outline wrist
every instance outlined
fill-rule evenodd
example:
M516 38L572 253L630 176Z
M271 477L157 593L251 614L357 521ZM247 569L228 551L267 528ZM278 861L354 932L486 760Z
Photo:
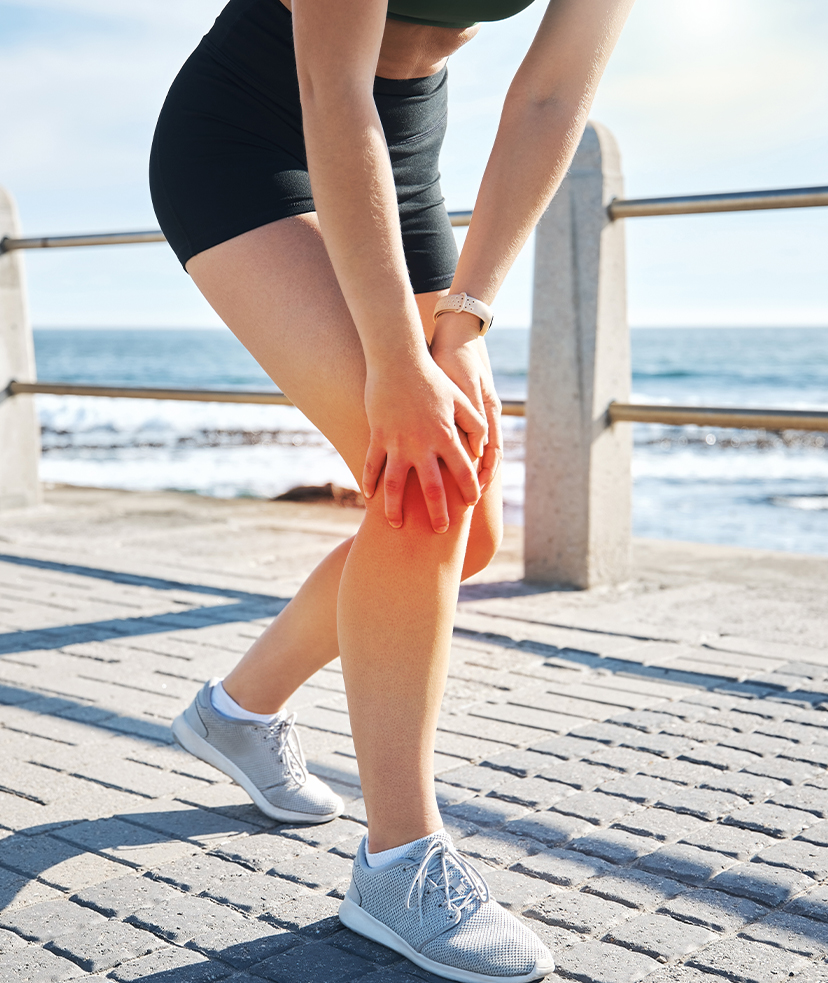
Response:
M481 325L479 317L467 312L447 312L440 315L436 320L431 347L433 352L435 347L446 348L458 348L471 343L477 343L481 336L480 329Z
M386 330L367 340L363 340L363 347L368 375L373 375L403 368L407 366L414 367L429 358L428 346L421 326L417 325L410 330L399 331L389 330L386 324Z

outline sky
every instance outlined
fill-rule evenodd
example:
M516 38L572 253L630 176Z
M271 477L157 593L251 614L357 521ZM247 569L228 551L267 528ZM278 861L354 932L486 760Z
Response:
M828 6L825 0L638 0L600 87L591 116L611 129L621 148L628 197L828 185ZM0 2L0 182L15 196L26 236L156 228L147 186L147 158L155 120L169 84L222 5L221 0L33 0ZM635 326L775 326L828 325L828 208L626 220L630 323ZM32 321L36 327L206 327L219 323L164 244L29 252L26 263ZM450 210L472 207L506 91L543 13L544 0L538 0L517 17L488 26L450 61L450 127L441 159L444 193ZM499 326L527 326L531 318L532 245L530 241L501 291L496 307Z

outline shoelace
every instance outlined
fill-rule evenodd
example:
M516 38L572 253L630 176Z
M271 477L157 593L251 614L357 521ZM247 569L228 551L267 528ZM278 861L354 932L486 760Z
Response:
M267 726L267 733L264 740L274 742L273 751L284 758L290 775L298 785L302 786L307 782L308 774L298 737L294 730L296 714L292 713L287 718L275 721Z
M440 872L441 876L439 885L434 881L436 887L442 887L445 893L446 905L450 912L457 912L463 910L477 897L483 903L489 900L489 890L485 880L471 862L463 858L450 843L438 839L428 850L423 858L411 884L406 901L406 908L412 908L412 898L416 888L420 925L423 919L423 898L429 878L429 868L433 860L439 855ZM449 860L460 876L450 874L448 867ZM453 898L451 894L452 889L456 892Z

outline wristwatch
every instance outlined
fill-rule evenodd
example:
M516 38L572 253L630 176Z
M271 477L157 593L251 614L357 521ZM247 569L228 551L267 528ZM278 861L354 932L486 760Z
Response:
M493 312L491 308L481 301L464 293L451 294L440 299L435 306L434 315L434 322L442 313L453 312L457 313L467 312L472 314L481 320L480 336L485 335L493 323Z

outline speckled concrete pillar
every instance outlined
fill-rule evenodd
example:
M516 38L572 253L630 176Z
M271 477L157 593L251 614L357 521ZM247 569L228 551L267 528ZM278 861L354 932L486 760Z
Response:
M0 254L0 510L35 505L41 500L38 478L38 463L40 451L40 436L33 395L10 396L7 387L11 380L32 382L36 379L33 339L27 311L22 259L18 252ZM0 186L0 238L20 236L16 207L12 197Z
M608 425L607 406L613 400L628 402L630 393L629 333L626 314L626 278L623 222L611 222L606 207L613 197L624 197L619 152L614 138L602 125L591 122L585 132L568 175L539 224L537 232L527 414L525 528L525 578L531 581L579 589L624 582L629 577L631 533L631 428L627 424Z

